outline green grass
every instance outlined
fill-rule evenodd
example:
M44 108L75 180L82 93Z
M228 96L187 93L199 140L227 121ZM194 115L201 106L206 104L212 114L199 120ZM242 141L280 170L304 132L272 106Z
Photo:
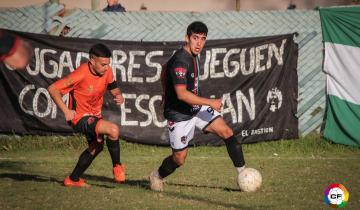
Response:
M263 184L260 191L253 193L245 193L238 190L236 184L236 173L228 156L225 147L215 147L207 146L190 148L186 164L167 179L164 192L158 193L149 190L147 176L153 169L158 167L161 162L171 151L169 147L160 147L121 142L121 159L127 166L127 180L125 184L117 184L112 181L111 161L106 148L97 158L85 173L85 179L92 186L88 188L67 188L62 186L62 179L69 174L76 163L79 156L86 146L85 140L81 136L71 137L48 137L28 136L24 137L8 136L0 136L0 209L332 209L323 203L323 191L330 183L341 183L349 190L350 196L348 204L344 209L360 209L360 149L331 143L322 139L318 135L314 134L305 138L294 140L275 141L244 145L244 151L248 167L257 168L263 175Z

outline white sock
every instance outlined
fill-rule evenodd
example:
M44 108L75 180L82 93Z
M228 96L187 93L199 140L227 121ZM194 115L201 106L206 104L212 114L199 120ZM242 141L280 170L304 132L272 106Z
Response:
M239 175L245 168L245 165L241 167L236 167L236 170Z
M157 176L157 177L162 179L162 178L159 173L157 169L155 172L155 176Z

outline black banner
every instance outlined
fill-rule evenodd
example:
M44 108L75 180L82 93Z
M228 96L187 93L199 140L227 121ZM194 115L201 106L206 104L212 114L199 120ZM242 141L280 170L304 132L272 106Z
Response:
M107 45L113 52L111 65L126 102L120 107L115 104L109 94L105 96L103 111L104 118L119 125L122 139L141 143L168 145L168 135L162 111L161 99L162 91L160 79L161 65L165 63L176 49L182 46L182 42L130 42L72 38L66 38L35 34L15 32L20 36L29 41L34 48L34 55L30 63L25 71L9 71L3 63L0 64L1 83L0 92L1 99L0 132L5 133L48 135L54 134L71 135L74 131L65 121L64 115L56 106L46 89L53 82L66 75L87 60L90 47L94 44L100 42ZM298 48L291 34L277 36L221 40L208 40L201 56L200 85L201 96L222 98L223 102L222 114L225 120L233 129L237 137L245 143L249 143L267 140L298 138L297 99L298 94L297 65ZM223 143L219 138L212 134L202 135L197 130L192 144L201 145L207 144L218 145ZM62 98L67 101L67 94Z

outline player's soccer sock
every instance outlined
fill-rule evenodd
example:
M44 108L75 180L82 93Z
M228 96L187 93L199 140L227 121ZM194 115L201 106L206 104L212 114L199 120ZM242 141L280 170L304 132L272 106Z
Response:
M120 159L120 147L119 140L111 140L107 138L106 141L107 146L112 160L113 166L114 168L116 165L117 164L121 164Z
M236 167L236 170L239 175L245 168L245 165L241 167Z
M174 162L171 155L169 156L163 160L162 164L159 168L158 170L160 177L164 178L168 176L174 172L179 166Z
M236 137L234 135L225 140L225 142L227 149L228 153L235 167L238 168L242 167L245 165L245 161L244 158L241 144L237 141Z
M70 179L73 181L79 181L79 178L90 165L95 157L96 156L91 155L91 153L86 149L80 156L76 166L75 167L73 171L70 176Z

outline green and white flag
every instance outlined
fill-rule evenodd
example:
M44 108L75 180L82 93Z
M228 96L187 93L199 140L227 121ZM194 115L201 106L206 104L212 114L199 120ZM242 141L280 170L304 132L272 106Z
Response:
M327 101L325 121L323 132L324 137L336 143L360 147L360 7L338 7L336 8L324 8L320 9L320 14L322 27L322 31L325 49L324 70L326 74L327 92Z

